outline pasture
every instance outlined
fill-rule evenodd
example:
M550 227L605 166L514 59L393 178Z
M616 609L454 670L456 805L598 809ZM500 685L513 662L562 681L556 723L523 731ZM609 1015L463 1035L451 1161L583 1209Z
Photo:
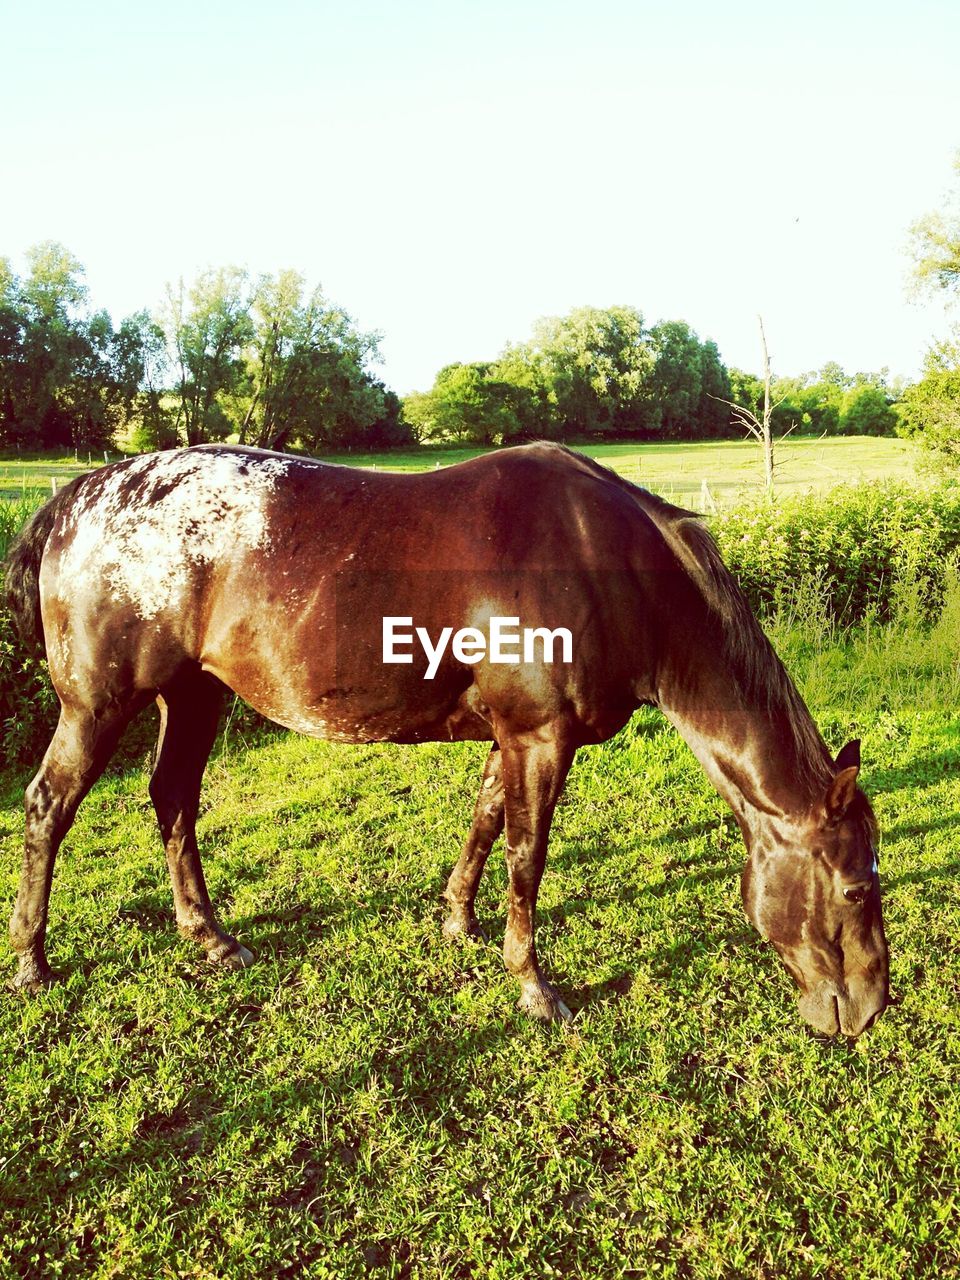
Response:
M759 449L753 441L716 442L635 444L588 444L575 447L632 480L682 505L697 502L705 479L714 499L726 504L762 493L762 470ZM912 444L895 438L835 437L831 438L791 437L778 445L776 483L778 493L823 492L838 484L852 484L882 480L913 480L916 475L916 455ZM475 449L424 449L386 454L337 455L329 460L393 470L413 470L460 461L482 451Z
M681 504L698 499L705 479L714 498L728 503L762 491L762 470L758 447L753 441L725 442L584 445L576 447L629 478ZM889 480L913 480L916 473L915 451L908 442L893 438L840 437L825 438L791 437L780 444L777 454L777 489L783 492L821 492L837 484ZM72 455L60 457L32 456L22 460L8 455L0 458L0 501L50 496L52 478L59 486L89 467ZM476 447L450 448L423 448L379 454L339 453L325 460L386 470L411 471L454 464L485 451Z
M468 826L484 746L341 747L267 731L234 711L208 770L199 829L208 882L224 921L257 955L257 965L239 973L215 971L176 933L163 855L147 791L149 739L133 731L120 763L87 799L57 864L48 953L65 980L36 998L0 997L0 1275L112 1277L589 1277L932 1277L960 1275L959 904L956 837L960 804L960 598L954 588L932 628L909 615L846 633L823 625L815 610L771 621L772 636L830 744L863 738L864 778L884 835L879 859L896 1003L859 1042L822 1040L803 1027L783 967L747 924L738 897L743 844L735 823L683 743L655 712L641 713L610 743L580 752L558 811L540 901L538 940L545 966L576 1015L571 1027L536 1025L520 1015L500 955L506 873L495 849L476 904L489 944L449 944L440 935L440 893ZM9 917L19 869L23 769L0 774L1 912ZM823 442L866 450L897 441Z

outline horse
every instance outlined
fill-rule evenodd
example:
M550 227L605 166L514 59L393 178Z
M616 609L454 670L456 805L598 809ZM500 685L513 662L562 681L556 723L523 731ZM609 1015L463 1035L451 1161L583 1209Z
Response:
M417 475L375 472L251 448L207 445L128 458L72 480L32 517L8 557L7 596L18 632L45 649L60 720L26 796L25 856L9 934L20 963L12 985L33 992L53 978L44 945L54 859L81 801L104 770L128 721L155 698L160 708L159 742L149 787L171 876L177 927L219 965L251 964L251 952L220 926L206 888L195 831L201 783L227 690L279 725L319 738L351 743L476 740L490 743L469 833L444 891L447 937L482 936L473 903L491 846L504 831L509 894L502 959L520 986L520 1008L539 1019L570 1019L571 1013L540 967L535 942L535 910L554 810L578 747L613 737L641 705L657 707L682 735L740 826L747 851L740 887L747 917L777 951L798 986L800 1015L819 1033L856 1037L873 1024L888 1003L888 951L882 923L874 815L859 785L860 742L849 742L834 758L701 520L585 457L554 444L535 442ZM532 651L485 643L495 628L517 648L520 622L534 623Z

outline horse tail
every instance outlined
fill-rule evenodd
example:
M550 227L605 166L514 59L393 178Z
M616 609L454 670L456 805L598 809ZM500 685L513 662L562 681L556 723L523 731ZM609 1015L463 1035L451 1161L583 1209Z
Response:
M78 483L84 477L79 477L67 485L35 512L12 544L6 557L4 582L7 607L12 617L17 634L27 649L39 653L46 653L40 605L39 576L44 550L54 524L61 511L72 499Z

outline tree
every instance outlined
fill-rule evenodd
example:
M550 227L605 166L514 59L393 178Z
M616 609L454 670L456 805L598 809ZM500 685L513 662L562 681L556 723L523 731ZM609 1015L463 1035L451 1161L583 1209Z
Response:
M26 323L19 294L19 282L11 267L9 260L0 257L0 444L12 443L17 437L16 428L16 404L22 360L22 353Z
M764 390L764 385L762 380L754 374L731 367L729 371L729 377L731 392L729 400L733 407L745 409L755 416L761 412Z
M650 344L655 357L655 364L647 379L648 395L652 401L650 416L651 425L656 422L658 434L672 438L694 439L722 434L729 417L718 402L731 399L731 384L714 342L702 343L697 335L684 321L660 322L650 330Z
M761 445L766 489L772 491L775 467L772 413L775 406L771 400L771 385L772 377L770 361L762 318L758 316L763 356L762 407L758 405L756 410L737 403L727 402L733 410L733 422L742 427Z
M489 371L489 377L509 388L510 405L515 421L514 440L557 439L561 433L561 423L558 415L556 397L551 388L544 362L529 344L508 344Z
M123 320L114 340L113 361L116 379L120 387L126 411L124 425L128 428L127 443L136 449L144 451L174 447L178 443L174 414L169 403L171 398L166 391L166 377L169 366L166 338L163 330L145 309Z
M876 383L864 381L853 386L845 393L841 407L840 429L843 434L880 436L894 434L897 424L897 416L885 389Z
M658 434L671 438L683 438L695 433L702 390L701 345L696 335L685 322L678 321L657 323L650 331L650 340L655 362L648 376L648 384L655 407Z
M88 314L82 264L61 245L48 240L27 251L28 275L18 280L7 262L0 263L0 434L5 441L39 447L68 446L76 449L98 447L107 441L129 411L137 392L139 368L127 334L115 333L109 315L103 311Z
M26 256L29 273L21 288L22 301L30 319L35 322L50 322L55 320L67 324L70 319L87 300L88 292L83 280L84 272L82 264L63 245L53 241L44 241L28 249Z
M899 433L908 438L914 438L926 452L928 460L934 469L954 469L960 465L960 331L955 336L932 347L926 356L923 379L905 389L897 408L900 424Z
M386 388L367 371L367 364L378 357L379 334L360 332L345 311L328 303L319 287L306 296L303 277L290 269L273 276L261 276L254 287L250 310L250 331L244 350L246 408L240 429L240 440L253 439L258 445L278 448L294 440L309 448L364 444L381 437L399 443L410 437L403 429L398 400L388 401Z
M960 150L953 159L953 167L956 178L955 187L947 195L944 209L926 214L913 223L910 229L912 254L914 262L914 282L919 289L927 292L941 290L960 295Z
M229 434L231 423L219 402L221 397L235 388L241 370L240 355L251 330L246 272L234 266L204 272L188 291L180 280L177 288L168 287L166 305L161 319L174 361L178 407L176 426L178 434L186 444L192 445Z
M383 406L382 415L359 433L357 443L362 447L372 449L383 449L400 447L415 443L416 439L410 424L405 417L401 398L378 380L373 380L373 386L382 394Z
M645 332L641 313L633 307L617 306L603 310L591 307L576 308L563 318L547 317L537 323L530 348L555 405L564 436L637 433L649 427L652 415L649 379L655 359Z
M429 393L414 394L405 401L405 413L416 425L420 440L435 441L453 440L461 443L500 444L522 435L524 423L531 421L529 388L513 384L498 376L502 371L499 364L475 362L470 364L453 363L440 370Z
M721 359L718 347L713 341L707 340L702 344L700 354L701 376L701 394L697 412L696 437L720 437L727 433L729 426L728 416L721 402L732 398L732 388L730 376Z
M85 345L79 334L79 311L87 297L82 265L64 246L52 241L45 241L29 249L26 255L29 275L19 283L19 300L24 327L18 383L16 390L14 414L18 436L42 447L75 444L75 423L63 394Z

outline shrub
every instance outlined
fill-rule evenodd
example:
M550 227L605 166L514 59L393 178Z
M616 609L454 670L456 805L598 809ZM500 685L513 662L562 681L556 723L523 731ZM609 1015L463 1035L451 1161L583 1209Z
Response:
M808 592L812 580L825 598L832 620L844 626L872 616L884 621L911 602L914 611L929 617L942 601L947 561L960 546L960 487L918 489L891 484L877 486L839 487L825 496L782 497L777 503L734 507L713 517L710 525L727 563L760 616L797 608L798 593Z
M7 766L36 756L49 739L57 718L58 704L46 674L46 662L25 649L14 630L12 620L4 604L0 601L0 760ZM16 534L39 503L30 499L16 502L0 502L0 567Z

